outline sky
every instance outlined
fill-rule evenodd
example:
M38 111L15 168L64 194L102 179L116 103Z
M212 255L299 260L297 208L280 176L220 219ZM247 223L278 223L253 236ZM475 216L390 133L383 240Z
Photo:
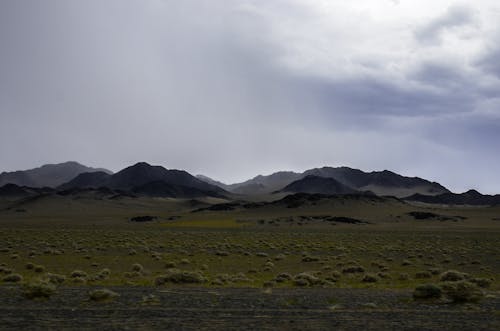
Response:
M388 169L404 175L421 177L439 182L457 193L473 188L485 193L500 193L500 23L500 3L496 0L453 1L437 0L240 0L57 0L0 1L0 171L11 171L71 160L115 171L140 161L188 171L230 183L281 170L300 171L319 166L348 166L368 171Z

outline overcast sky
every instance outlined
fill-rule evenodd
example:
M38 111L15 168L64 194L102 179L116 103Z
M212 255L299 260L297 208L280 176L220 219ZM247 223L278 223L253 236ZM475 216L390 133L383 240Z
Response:
M485 193L500 193L500 3L496 0L453 1L437 0L241 0L135 0L28 1L6 0L0 2L0 171L32 168L41 164L75 160L90 166L106 167L115 171L138 161L143 161L203 174L229 183L280 170L303 170L324 165L337 166L345 165L370 171L388 169L403 174L435 180L455 191L475 188Z

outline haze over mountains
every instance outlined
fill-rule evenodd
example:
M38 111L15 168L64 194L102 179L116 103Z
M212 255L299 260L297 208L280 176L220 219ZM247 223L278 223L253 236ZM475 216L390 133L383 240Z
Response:
M23 197L50 193L67 194L73 192L97 190L101 193L106 192L136 196L182 198L213 197L230 199L238 199L244 196L265 196L271 198L276 194L292 194L297 193L335 195L356 194L386 196L392 196L406 200L437 204L491 205L500 203L500 196L487 196L475 191L458 194L453 193L438 183L415 177L406 177L387 170L381 171L367 172L346 167L326 167L310 169L302 173L284 171L265 176L260 175L244 182L228 185L202 175L194 176L183 170L168 169L143 162L130 166L114 174L107 170L87 167L75 162L67 162L62 164L46 165L35 169L0 174L0 196Z

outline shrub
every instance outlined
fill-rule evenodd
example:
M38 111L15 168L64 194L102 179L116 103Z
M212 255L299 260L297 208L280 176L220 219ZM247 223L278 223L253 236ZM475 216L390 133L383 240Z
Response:
M352 266L348 266L342 269L342 273L348 274L349 273L362 273L366 270L361 266L357 265L350 265Z
M87 283L87 278L81 277L75 277L71 279L74 284L83 284Z
M89 275L85 272L80 270L74 270L71 274L71 278L87 278L88 276Z
M62 284L66 279L67 278L63 275L48 273L45 276L46 281L52 284L59 285L57 284Z
M317 277L307 272L302 272L304 273L297 274L293 279L294 285L299 286L310 286L319 285L323 284L323 281Z
M279 261L285 259L285 255L283 254L279 254L275 256L274 259L274 260Z
M302 258L302 262L318 262L320 259L321 258L310 256L306 256Z
M473 278L469 281L472 283L473 283L482 288L486 288L490 287L490 286L492 282L490 279L484 278Z
M468 278L469 277L468 274L464 273L454 270L448 270L440 275L440 281L445 282L449 282L460 281Z
M430 272L426 271L420 271L416 273L415 276L416 279L425 279L432 278L432 276Z
M404 266L408 266L412 264L410 261L405 259L405 261L404 259L401 265Z
M465 302L476 302L480 300L484 295L480 288L475 284L468 281L463 280L461 281L445 282L440 285L445 295L454 302L460 303Z
M268 254L263 252L259 252L255 254L257 255L255 256L260 257L268 257Z
M176 263L172 261L169 261L165 263L165 268L174 268L176 267Z
M34 271L37 273L41 273L45 271L45 267L41 265L38 265L34 266Z
M136 263L132 265L132 271L139 272L139 273L143 271L144 269L142 265L137 263Z
M108 289L97 289L89 292L89 296L90 300L100 302L106 302L111 301L115 298L119 296L117 293Z
M286 273L280 273L275 279L276 282L280 283L291 280L292 278L292 276L290 274Z
M402 281L406 281L409 280L410 277L409 276L407 273L402 273L400 274L399 275L398 280Z
M362 282L371 283L378 282L379 278L376 275L372 274L365 274L363 278L362 277Z
M49 298L51 296L56 293L56 286L52 283L38 280L38 281L30 283L24 285L22 295L29 299Z
M418 285L415 289L413 293L413 297L416 299L439 299L442 295L442 291L440 287L434 284L424 284L422 285Z
M32 263L30 262L26 264L25 267L27 270L31 270L34 269L35 265Z
M175 269L169 269L165 275L158 276L155 280L155 285L159 286L167 283L185 284L190 283L202 283L206 281L205 277L201 273L183 270Z
M391 279L391 278L390 274L384 272L380 272L378 274L377 272L377 276L380 278L385 279Z
M21 282L23 279L23 277L21 275L17 274L10 274L6 276L3 279L4 282L8 282L15 283Z

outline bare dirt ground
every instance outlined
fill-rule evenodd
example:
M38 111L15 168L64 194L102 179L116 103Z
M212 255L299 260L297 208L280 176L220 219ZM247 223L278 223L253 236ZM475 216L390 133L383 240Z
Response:
M89 287L64 287L48 300L36 301L25 299L19 287L1 286L0 291L0 330L238 330L500 330L500 299L498 295L489 296L477 304L458 305L441 302L416 302L412 300L410 290L390 290L317 288L299 289L274 289L269 294L260 289L231 288L215 289L189 288L112 287L120 296L111 302L103 303L89 301Z

